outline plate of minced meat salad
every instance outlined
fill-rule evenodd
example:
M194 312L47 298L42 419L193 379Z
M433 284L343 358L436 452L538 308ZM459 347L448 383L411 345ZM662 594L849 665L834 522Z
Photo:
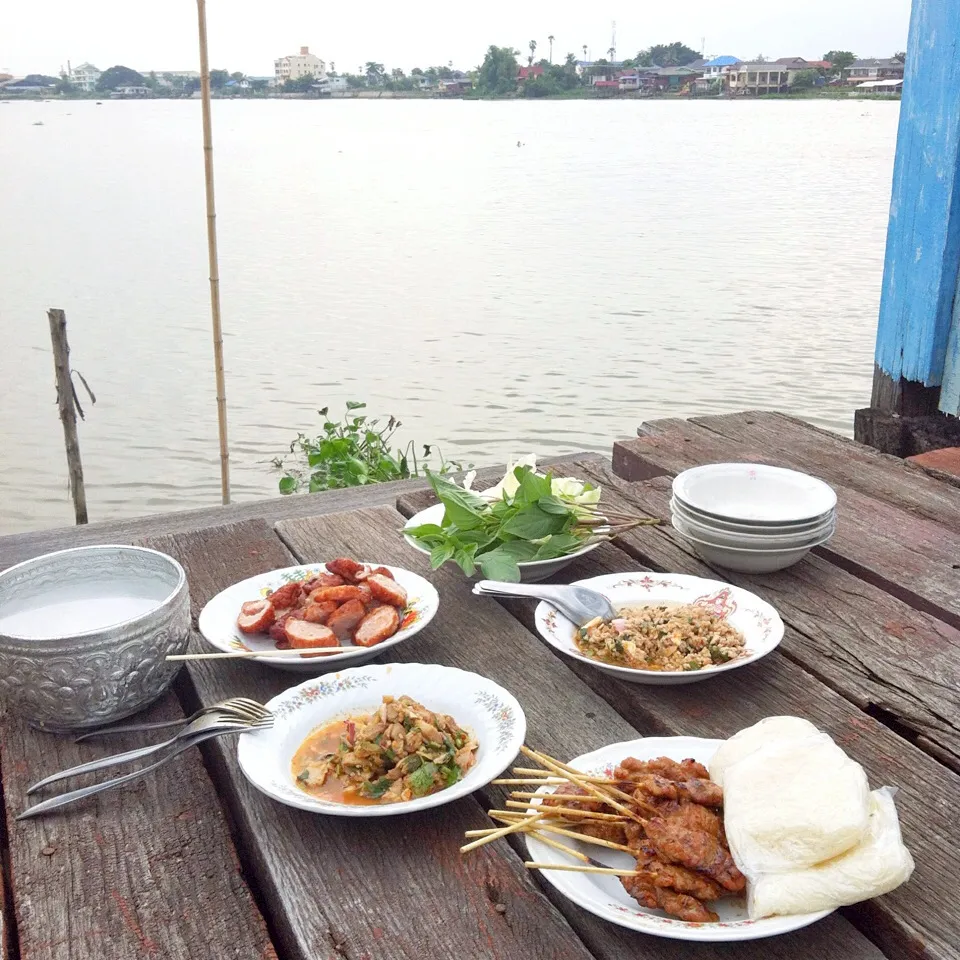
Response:
M659 685L697 682L752 663L774 650L782 638L784 627L778 612L768 603L746 590L718 581L677 574L635 572L607 575L577 581L575 585L586 587L607 596L618 615L610 620L598 619L576 626L548 602L541 602L536 609L536 626L543 638L557 650L626 681Z

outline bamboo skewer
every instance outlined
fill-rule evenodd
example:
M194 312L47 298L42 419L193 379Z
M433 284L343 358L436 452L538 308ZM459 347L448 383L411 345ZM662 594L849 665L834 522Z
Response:
M625 852L635 855L636 851L628 846L577 832L544 820L537 825L537 831L546 831L578 840L585 843ZM493 818L500 821L515 822L499 815ZM517 815L511 814L512 818Z
M622 823L625 819L624 815L595 812L560 806L550 806L545 808L545 811L576 819L612 821ZM539 811L541 816L546 815L541 809L541 805L532 806L527 802L507 800L504 805L512 808L525 810L529 812Z
M211 653L171 655L164 658L168 661L186 661L261 657L272 658L292 658L297 657L312 658L341 653L360 651L362 647L351 646L345 647L307 648L269 651L238 651Z
M626 870L588 865L583 866L572 864L525 862L524 865L527 869L554 870L611 875L623 877L641 876L641 871L635 870Z
M533 816L493 831L488 835L463 846L459 849L461 853L465 853L508 834L519 830L540 819L540 813Z
M512 779L508 778L496 779L492 781L492 785L560 785L570 782L558 777L549 777L545 778L520 778Z
M552 777L549 771L537 768L528 768L514 767L513 772L519 775L537 775L541 781L546 781ZM593 783L606 784L614 784L617 782L609 778L595 777L577 773L582 779ZM563 782L570 782L564 771Z

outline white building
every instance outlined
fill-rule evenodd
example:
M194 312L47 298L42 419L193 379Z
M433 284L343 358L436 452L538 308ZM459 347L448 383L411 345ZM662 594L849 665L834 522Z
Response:
M90 63L86 62L73 69L68 66L69 71L67 77L70 84L76 88L85 92L93 92L96 88L97 82L101 75L101 71Z
M288 80L296 80L306 76L311 76L316 80L321 81L326 78L325 61L310 53L308 47L302 46L298 55L285 56L275 60L275 82L278 87Z

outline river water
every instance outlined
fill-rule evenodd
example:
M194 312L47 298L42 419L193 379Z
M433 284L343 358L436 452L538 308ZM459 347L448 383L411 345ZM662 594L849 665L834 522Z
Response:
M274 495L277 480L268 463L297 432L318 427L317 408L366 399L372 410L402 417L406 435L478 464L497 464L512 454L605 450L645 419L773 407L849 434L854 409L868 402L898 108L888 102L604 102L272 101L214 104L215 160L230 438L235 500ZM208 295L199 102L0 103L0 440L0 534L72 522L45 309L66 310L73 362L97 394L79 431L92 521L219 503L218 443Z

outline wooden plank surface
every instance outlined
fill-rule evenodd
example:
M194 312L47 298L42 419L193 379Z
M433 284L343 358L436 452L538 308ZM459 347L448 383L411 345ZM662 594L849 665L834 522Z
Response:
M817 552L867 581L919 608L960 627L960 527L954 529L852 488L834 482L838 497L838 527L832 540ZM642 480L658 475L672 475L694 465L729 460L750 461L790 467L803 466L791 459L748 442L733 441L689 421L671 420L648 425L651 432L635 440L616 442L614 449L614 471L628 480Z
M883 900L854 908L851 914L868 937L875 928L889 938L891 957L957 957L945 931L959 929L960 913L949 893L960 880L960 865L945 852L960 842L960 828L953 826L948 811L960 794L960 777L852 705L816 678L834 667L830 636L839 643L852 641L850 632L841 640L845 603L857 601L861 583L829 564L813 561L822 571L821 584L842 581L816 605L817 578L804 604L794 602L792 609L804 610L809 603L805 624L821 636L822 653L808 635L789 627L780 650L755 665L703 684L657 688L616 683L591 668L565 660L573 671L619 710L636 728L665 735L727 736L765 716L787 714L805 716L829 731L867 770L874 785L889 783L902 786L898 804L906 838L918 864L914 881ZM642 527L617 541L623 552L604 546L564 570L556 580L567 581L609 572L651 568L727 580L766 596L789 624L791 617L783 602L792 592L784 586L791 572L751 579L714 571L687 552L668 531ZM588 470L573 464L570 474L595 481L604 486L603 502L662 516L669 496L661 480L651 494L652 484L629 484L590 464ZM406 495L398 506L405 515L424 508L430 494ZM873 624L872 601L879 599L870 596L855 612L863 618L857 628L864 631ZM533 630L531 604L506 605ZM898 612L908 625L924 616L905 607ZM821 612L829 613L832 598L834 622L819 623ZM815 668L804 670L791 661L799 655ZM781 583L778 592L766 593L765 584L774 579ZM859 647L865 654L873 639L868 631ZM943 841L940 830L955 830L955 839ZM942 740L956 751L956 735ZM851 667L857 663L857 652L846 656ZM848 679L847 688L859 689Z
M688 422L728 440L779 457L784 463L814 474L832 484L838 484L904 508L954 530L960 530L960 488L943 484L914 463L880 453L870 447L780 413L756 411L741 413L693 418ZM640 427L645 435L656 435L673 430L675 421L654 421Z
M707 566L670 527L669 482L666 478L644 483L631 483L614 476L609 469L588 461L568 465L568 472L603 486L603 502L629 513L642 513L662 519L660 528L640 528L618 542L622 547L655 567L728 581L753 591L774 605L790 628L782 650L861 709L889 715L917 735L920 744L960 771L960 630L918 610L812 554L803 563L772 575L750 576ZM402 513L411 514L432 503L432 491L404 494L399 503Z
M69 738L39 732L8 716L2 721L2 766L11 883L16 912L19 957L23 960L115 960L148 957L193 960L201 943L213 956L259 960L275 957L267 929L242 876L222 810L199 753L187 753L174 761L176 766L66 809L63 813L17 823L13 818L31 802L24 793L28 785L45 775L88 760L145 744L144 737L113 738L77 745ZM141 716L145 720L171 719L183 715L174 696L170 693Z
M589 960L590 954L557 911L535 890L519 861L486 847L467 860L457 853L465 830L490 824L478 803L469 797L421 815L372 820L315 816L274 802L248 784L236 764L235 745L213 742L206 756L240 833L242 862L257 885L284 958L422 959L431 956ZM187 568L195 614L211 596L237 580L294 562L271 529L260 520L195 533L152 538L147 543L178 558ZM205 703L244 694L264 702L302 678L253 662L222 662L190 664L190 680L198 699ZM437 628L430 626L419 649L434 650L445 641ZM327 560L347 546L333 539L323 553ZM516 633L525 631L507 616L503 618Z
M496 603L472 596L470 583L458 571L448 567L431 572L426 558L407 546L397 534L403 519L394 512L381 508L351 514L279 523L278 531L296 555L306 562L327 559L333 549L349 555L362 555L403 566L429 577L441 594L440 612L427 630L390 652L395 660L442 663L477 672L505 686L521 701L528 719L528 741L535 746L563 756L573 756L611 742L638 737L638 729L625 721L609 703L596 695L571 673L566 663L545 654L543 644ZM699 960L729 955L723 948L688 944L674 944L616 928L572 906L549 887L547 892L597 957L609 960L623 956ZM875 956L875 950L839 918L832 918L829 927L812 928L777 940L776 954L771 953L770 943L738 945L737 958ZM502 795L496 787L483 791L486 802L501 805Z
M426 479L414 479L318 493L282 496L235 504L160 514L126 520L97 522L80 527L65 527L0 537L0 570L27 559L57 550L91 544L128 544L149 537L196 530L251 519L266 519L274 523L284 519L338 512L384 504L394 505L397 497L405 492L429 488ZM503 475L503 467L488 467L478 470L478 479L494 482ZM551 464L591 455L571 454L544 461Z

